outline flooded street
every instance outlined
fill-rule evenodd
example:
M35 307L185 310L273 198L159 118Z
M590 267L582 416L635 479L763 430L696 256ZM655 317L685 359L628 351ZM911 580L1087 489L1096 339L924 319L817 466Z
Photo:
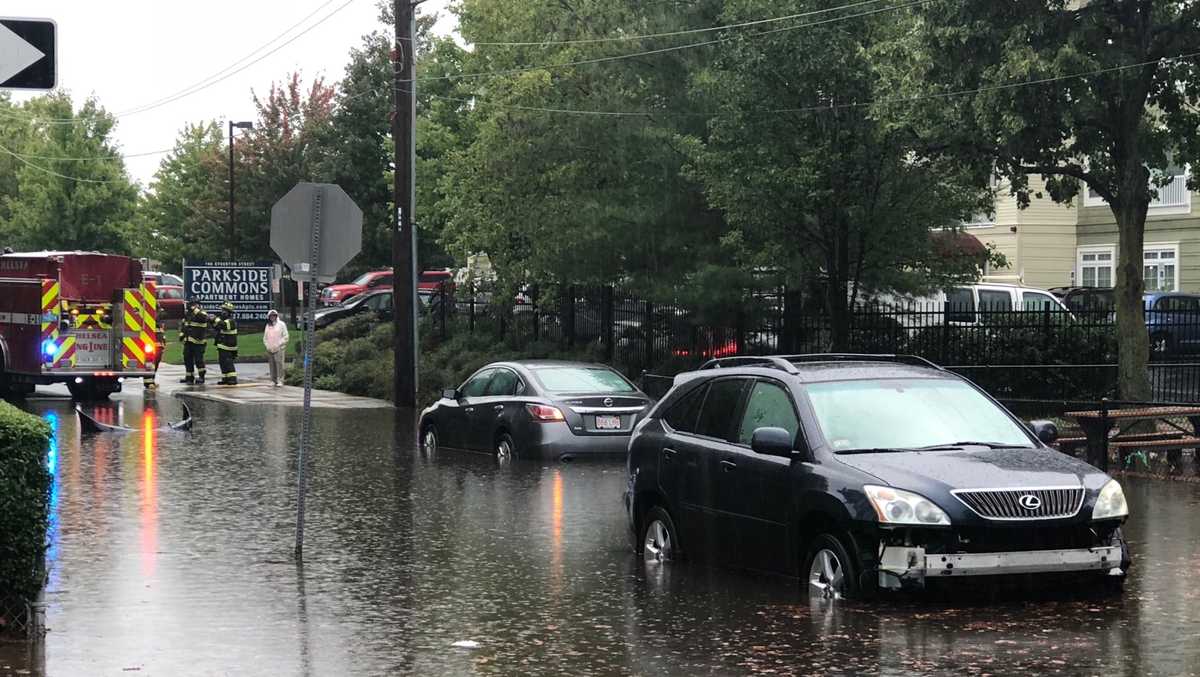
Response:
M140 428L131 434L84 435L67 400L34 399L25 406L53 423L57 437L50 456L55 475L46 640L30 652L20 645L0 645L0 674L100 675L679 674L1049 674L1200 675L1200 484L1123 479L1133 514L1126 530L1136 557L1124 598L1111 600L1007 596L1003 602L924 600L810 609L795 583L688 565L647 572L629 549L620 499L625 480L622 462L498 466L491 457L446 451L427 458L414 448L412 421L395 420L390 410L317 410L303 567L292 563L296 479L294 461L300 428L299 409L196 402L192 434L155 429L181 415L180 401L164 396L143 402L138 390L97 408L98 418ZM478 648L454 648L467 640Z

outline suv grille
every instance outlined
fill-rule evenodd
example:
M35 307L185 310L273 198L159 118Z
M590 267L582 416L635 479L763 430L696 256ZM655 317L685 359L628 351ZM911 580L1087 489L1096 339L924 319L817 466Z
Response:
M1082 506L1084 491L1082 487L1052 487L1048 488L1020 489L987 489L957 490L950 492L973 511L984 518L996 520L1031 520L1073 517Z

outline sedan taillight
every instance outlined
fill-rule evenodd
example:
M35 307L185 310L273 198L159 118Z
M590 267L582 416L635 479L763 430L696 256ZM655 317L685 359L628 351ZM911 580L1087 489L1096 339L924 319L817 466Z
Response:
M543 422L564 421L565 419L561 410L555 407L536 404L527 404L526 408L535 421Z

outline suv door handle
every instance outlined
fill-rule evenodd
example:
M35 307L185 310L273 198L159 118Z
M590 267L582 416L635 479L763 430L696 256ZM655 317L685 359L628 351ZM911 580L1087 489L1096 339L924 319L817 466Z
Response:
M496 412L502 412L504 409L504 405L496 405L493 407Z
M724 472L729 472L734 470L737 468L737 464L735 462L727 460L723 460L719 462L721 467Z
M476 409L473 407L466 407L464 410L464 411L469 413L474 411Z
M669 448L665 448L662 450L663 456L663 461L667 463L672 462L677 454L675 450Z

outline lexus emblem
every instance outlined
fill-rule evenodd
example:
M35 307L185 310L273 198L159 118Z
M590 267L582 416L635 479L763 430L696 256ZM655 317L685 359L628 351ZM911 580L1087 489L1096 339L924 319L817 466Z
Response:
M613 399L610 397L603 399L603 405L606 407L612 407L614 403Z
M1042 506L1042 500L1037 496L1033 494L1026 494L1019 497L1018 504L1023 508L1030 511L1034 511Z

